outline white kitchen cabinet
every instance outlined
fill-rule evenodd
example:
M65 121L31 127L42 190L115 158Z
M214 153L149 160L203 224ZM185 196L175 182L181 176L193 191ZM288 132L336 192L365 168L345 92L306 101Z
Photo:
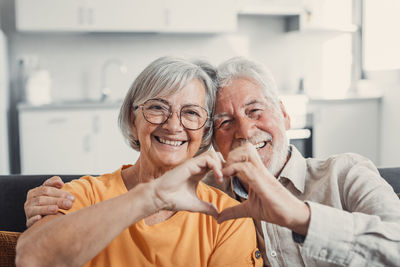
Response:
M21 172L25 174L98 174L112 171L127 163L134 163L139 154L125 144L117 126L118 107L100 108L59 108L37 108L20 106L19 111L20 144L21 166Z
M380 161L379 152L379 140L380 122L379 118L380 114L381 104L380 98L356 98L352 99L341 99L334 100L316 99L309 101L309 109L314 113L313 126L313 156L319 158L325 158L331 155L340 153L351 152L360 154L372 160L375 164L379 165Z
M289 16L300 15L303 11L303 5L302 0L239 0L238 7L238 11L240 15L268 15L285 16Z
M236 1L232 0L204 0L200 1L194 0L188 0L184 1L180 0L165 0L165 27L162 31L169 32L190 32L194 33L199 32L222 32L226 31L231 32L236 30L237 24L237 6L235 5Z
M144 1L136 0L118 0L114 1L102 0L91 1L87 0L37 0L33 1L29 0L16 0L16 24L18 30L27 31L157 31L161 29L164 23L163 19L164 11L158 0L148 0Z
M304 31L311 30L321 30L326 31L326 30L350 32L356 31L357 27L353 23L353 0L303 0L303 7L304 9L299 21L300 25L299 26L300 30Z
M16 0L16 21L17 29L23 31L71 31L94 32L209 32L235 31L236 27L237 13L235 0L206 0L202 1L188 0L184 1L178 0L116 0L112 1L106 0Z

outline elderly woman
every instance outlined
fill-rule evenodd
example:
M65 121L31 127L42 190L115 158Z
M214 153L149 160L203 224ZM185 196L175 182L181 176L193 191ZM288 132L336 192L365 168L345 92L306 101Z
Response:
M22 234L17 243L17 266L82 266L133 266L256 266L262 264L253 254L257 250L254 225L250 219L238 219L218 224L212 216L217 216L220 211L237 203L219 190L209 187L199 181L211 169L218 180L222 180L221 170L223 161L219 154L208 150L212 133L210 119L215 99L215 86L209 75L213 71L204 63L195 63L175 58L165 57L154 61L138 76L128 92L120 111L119 121L123 133L133 148L140 151L140 157L134 165L125 165L114 172L96 177L87 176L66 184L63 188L76 197L71 209L65 210L60 209L57 215L46 216Z

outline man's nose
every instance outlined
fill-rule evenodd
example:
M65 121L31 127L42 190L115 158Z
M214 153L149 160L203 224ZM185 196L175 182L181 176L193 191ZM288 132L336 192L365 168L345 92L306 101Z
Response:
M235 129L235 138L238 139L248 139L252 136L252 132L254 131L255 124L254 126L254 121L246 117L242 117L236 120L236 122Z

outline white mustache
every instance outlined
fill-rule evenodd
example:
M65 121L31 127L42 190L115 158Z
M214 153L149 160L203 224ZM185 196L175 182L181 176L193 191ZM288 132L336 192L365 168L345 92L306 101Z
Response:
M232 148L233 149L234 149L242 145L247 142L249 142L253 145L255 145L261 142L267 141L272 141L272 135L267 132L260 132L255 135L251 137L248 139L239 139L233 143Z

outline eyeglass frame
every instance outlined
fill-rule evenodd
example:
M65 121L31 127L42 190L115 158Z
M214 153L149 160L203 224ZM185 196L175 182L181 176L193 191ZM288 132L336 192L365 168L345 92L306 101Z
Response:
M155 125L162 125L166 123L171 117L174 112L172 112L172 107L170 103L166 100L161 98L153 98L145 101L143 104L131 107L135 110L136 110L140 107L141 107L142 113L143 116L148 123ZM185 105L181 107L179 111L179 115L178 115L180 123L185 129L193 131L198 130L202 128L206 125L208 121L211 121L212 117L210 117L208 112L206 108L200 106L195 104L188 104L190 105ZM181 113L183 109L184 108L188 106L194 106L198 107L202 109L206 112L207 116L203 124L203 125L196 129L191 129L186 127L182 122L182 118ZM145 115L143 108L144 106L148 101L159 101L169 106L169 114L163 122L159 123L155 123L148 120Z

